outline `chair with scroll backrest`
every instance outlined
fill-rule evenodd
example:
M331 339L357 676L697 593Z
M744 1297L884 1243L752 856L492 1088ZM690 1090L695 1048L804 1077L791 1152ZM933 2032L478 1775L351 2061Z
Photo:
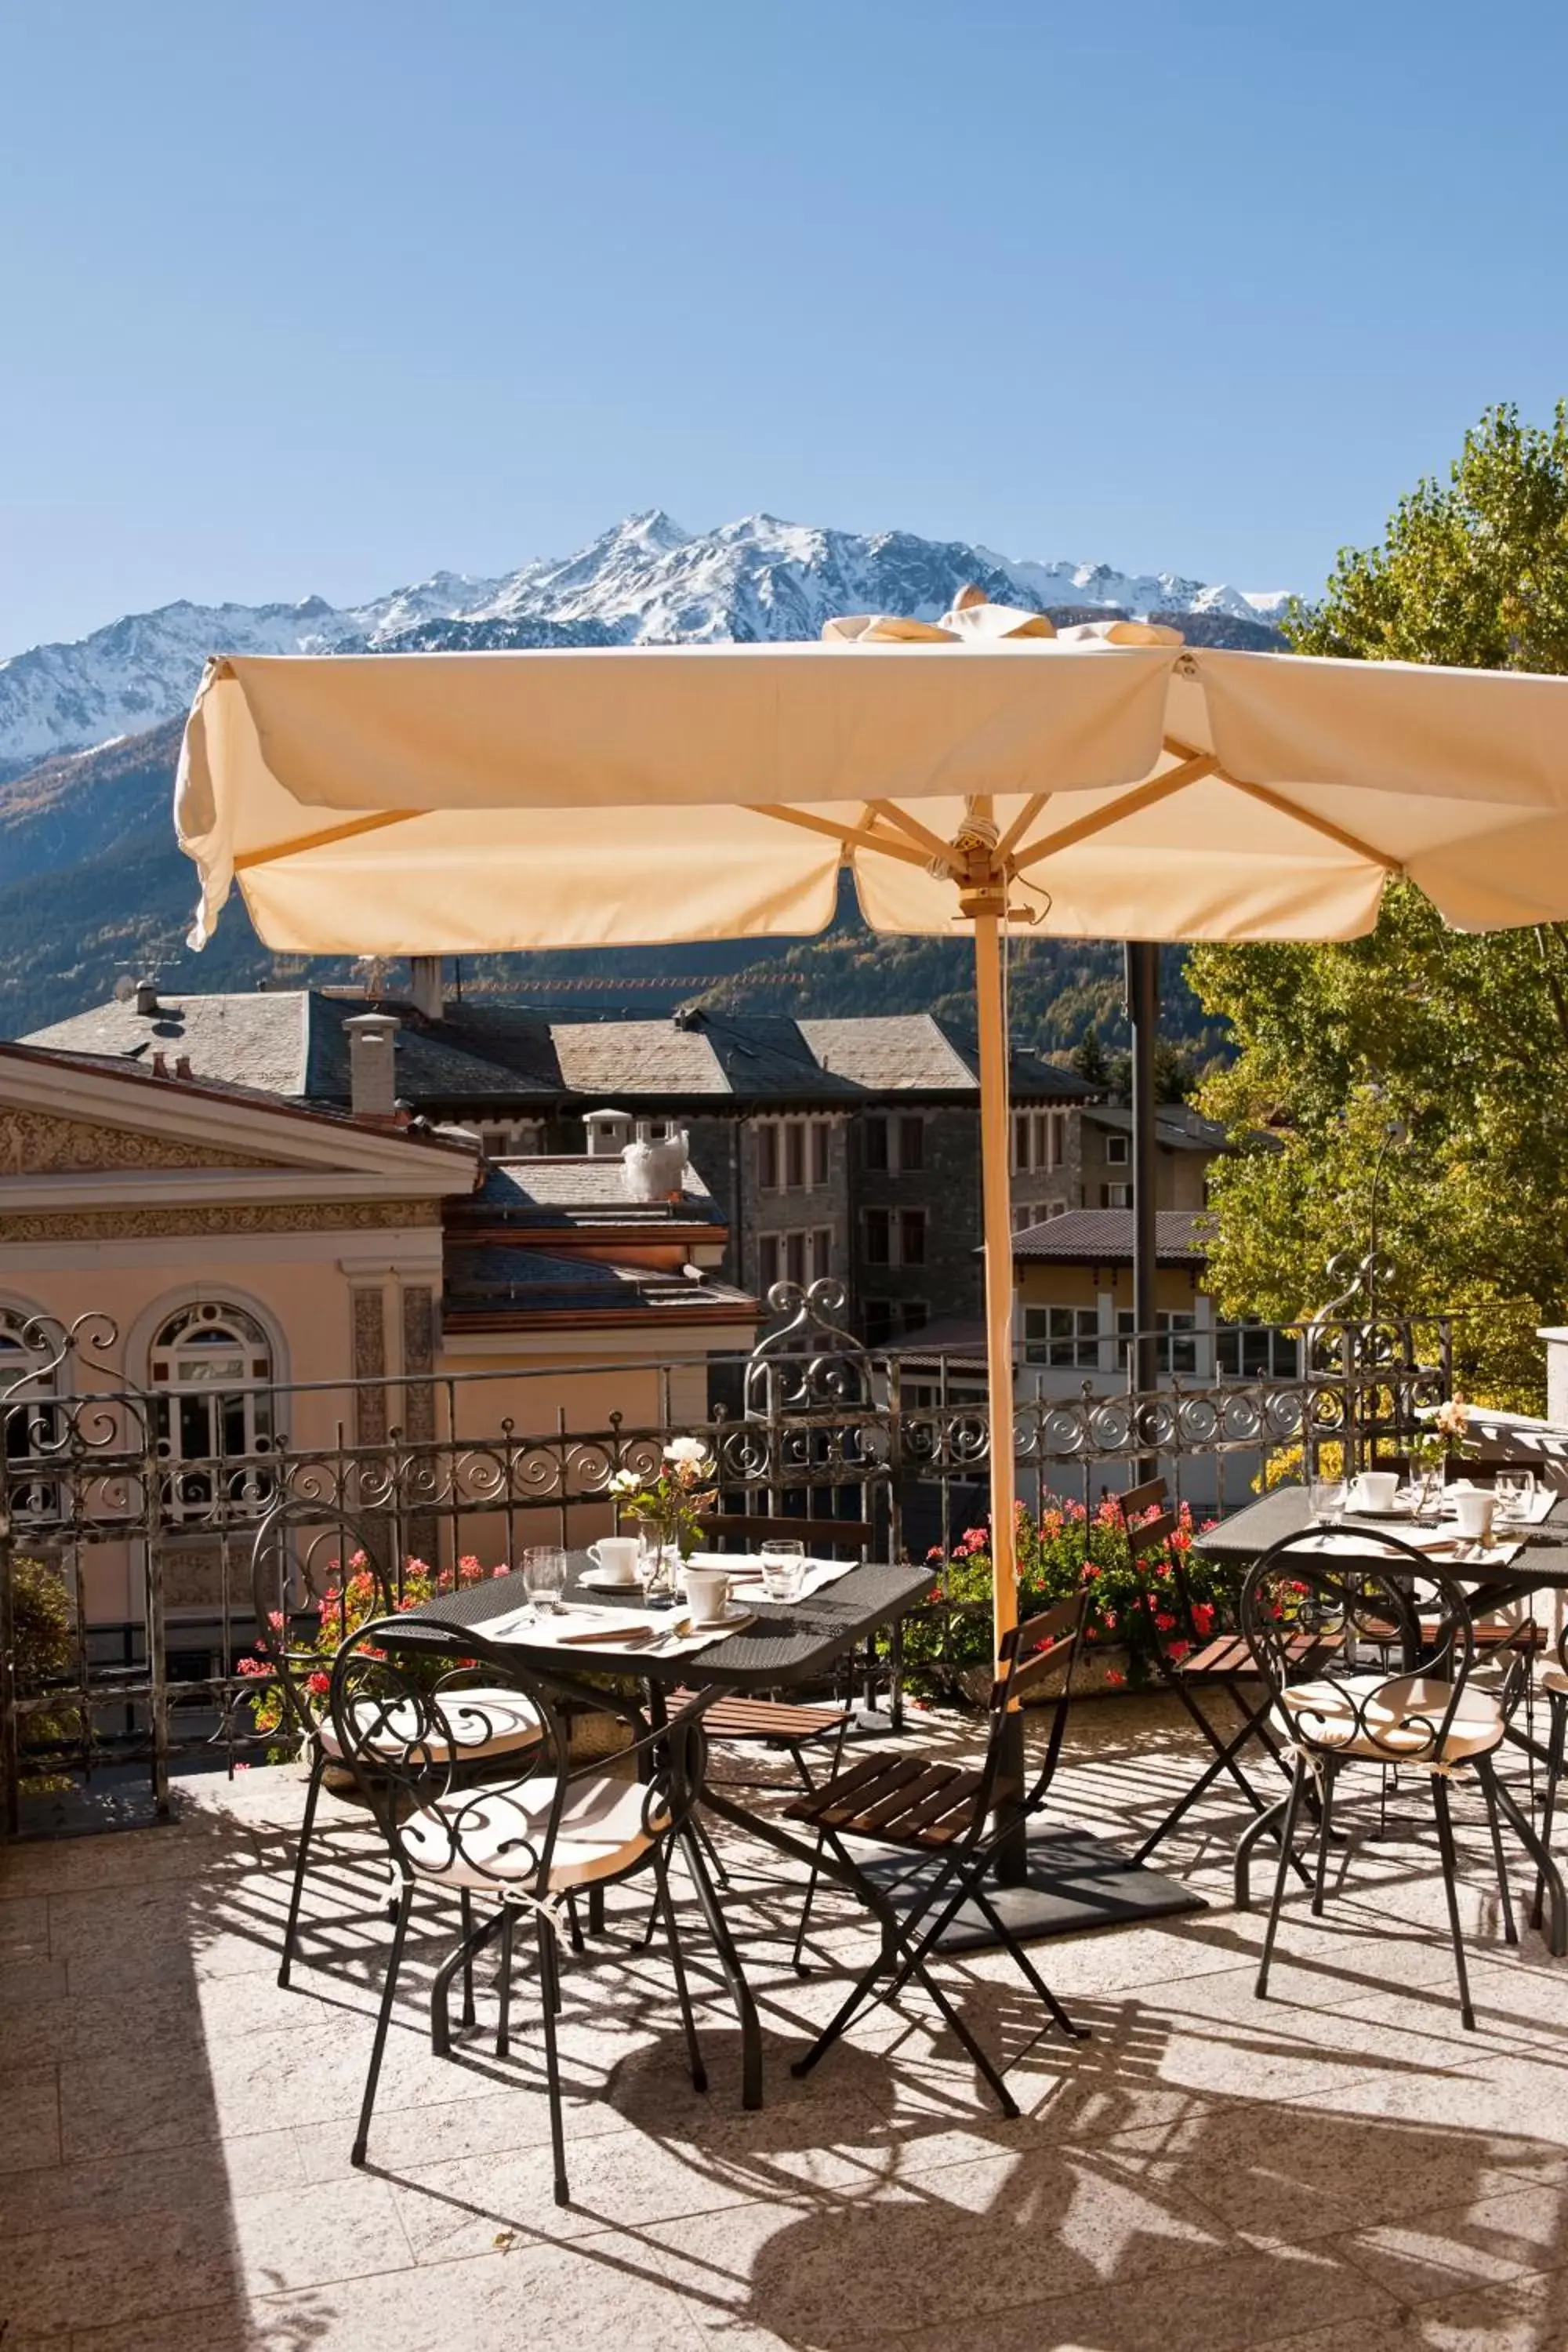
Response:
M1270 1694L1275 1724L1295 1752L1291 1790L1282 1807L1281 1852L1256 1985L1265 1998L1299 1812L1310 1786L1316 1791L1319 1817L1312 1910L1321 1914L1336 1785L1348 1766L1364 1764L1425 1775L1431 1791L1463 2021L1474 2026L1459 1911L1450 1788L1474 1778L1485 1802L1500 1888L1505 1937L1517 1942L1499 1817L1505 1812L1532 1853L1539 1842L1493 1765L1506 1730L1506 1707L1474 1676L1479 1651L1469 1609L1460 1585L1415 1547L1380 1528L1374 1561L1347 1536L1330 1552L1319 1529L1301 1529L1272 1547L1248 1571L1241 1599L1242 1631ZM1316 1645L1309 1669L1301 1666L1303 1642Z
M296 1497L279 1502L260 1522L252 1547L252 1588L261 1677L269 1675L279 1696L279 1738L310 1757L310 1769L277 1981L287 1987L296 1949L304 1886L323 1780L331 1765L343 1763L327 1702L330 1681L326 1663L335 1646L364 1618L394 1615L401 1600L381 1558L387 1532L335 1506ZM474 1768L532 1745L539 1734L531 1716L510 1695L498 1696L495 1706L463 1724L465 1761Z
M521 1917L534 1923L557 2203L568 2200L555 2015L562 2005L558 1946L566 1907L575 1889L600 1889L650 1869L665 1926L694 2086L706 2087L668 1877L668 1847L686 1829L702 1769L701 1698L652 1729L635 1706L607 1692L602 1702L634 1735L610 1771L593 1762L572 1768L565 1694L470 1627L441 1620L438 1604L413 1618L398 1616L363 1625L339 1650L331 1678L331 1717L338 1748L381 1825L403 1882L352 2160L363 2165L415 1890L493 1907L479 1929L470 1928L437 1977L435 2041L438 2055L450 2050L444 2003L452 1974L485 1942L500 1935L498 2056L508 2054L515 1923ZM521 1714L533 1726L533 1739L476 1781L463 1759L503 1738Z
M962 2042L1008 2117L1019 2112L1005 2082L927 1967L939 1938L963 1908L972 1904L1063 2033L1081 2034L1037 1970L986 1885L1003 1837L1020 1832L1044 1803L1059 1759L1088 1600L1081 1594L1012 1629L1005 1637L988 1702L988 1736L982 1762L974 1768L919 1754L880 1752L853 1763L787 1808L784 1816L819 1832L881 1922L883 1948L794 2072L810 2071L868 2000L892 2000L913 1978L921 1984ZM1002 1775L1008 1714L1059 1675L1039 1770L1026 1790L1008 1790ZM869 1841L909 1857L898 1907L856 1867L845 1840Z

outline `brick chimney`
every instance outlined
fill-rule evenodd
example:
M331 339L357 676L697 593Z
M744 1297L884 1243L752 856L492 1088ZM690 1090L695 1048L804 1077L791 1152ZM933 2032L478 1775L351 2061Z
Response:
M367 1013L349 1018L344 1024L350 1048L351 1108L354 1118L391 1124L396 1118L395 1040L399 1024L395 1016Z

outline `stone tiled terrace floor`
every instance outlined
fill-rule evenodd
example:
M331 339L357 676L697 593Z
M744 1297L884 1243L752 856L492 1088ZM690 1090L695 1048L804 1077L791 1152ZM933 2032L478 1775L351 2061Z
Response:
M1237 1816L1220 1804L1166 1855L1212 1902L1182 1920L1043 1948L1047 1971L1094 2035L1078 2049L1047 2036L1004 1960L947 1963L957 1997L991 2047L1008 2055L1024 2119L1002 2123L921 1999L871 2019L803 2085L785 2062L839 1993L831 1964L867 1951L865 1929L840 1897L825 1906L813 1979L795 1979L783 1940L794 1901L749 1879L731 1900L769 2024L768 2105L741 2112L735 2028L689 1906L711 2092L689 2089L665 1962L611 1941L567 1970L564 2046L573 2206L553 2207L536 2035L495 2062L488 1980L477 2032L438 2063L421 2028L421 1996L446 1940L433 1911L390 2047L366 2173L347 2163L384 1940L372 1847L345 1808L334 1811L333 1855L313 1885L308 1954L289 1992L273 1980L300 1780L261 1769L233 1783L186 1782L174 1827L16 1848L0 1858L0 2344L5 2352L510 2352L523 2345L724 2352L1231 2352L1421 2347L1540 2352L1568 2345L1568 1974L1528 1931L1518 1953L1503 1947L1474 1797L1461 1802L1479 2032L1460 2030L1430 1854L1401 1834L1360 1850L1323 1924L1289 1903L1271 2001L1252 1993L1259 1920L1230 1909L1226 1864ZM1082 1706L1056 1813L1098 1829L1148 1820L1191 1769L1190 1748L1160 1702Z

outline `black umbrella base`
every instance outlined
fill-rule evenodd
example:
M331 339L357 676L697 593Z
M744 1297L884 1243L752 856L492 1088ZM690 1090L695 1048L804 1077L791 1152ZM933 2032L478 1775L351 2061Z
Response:
M993 1877L987 1888L988 1896L1011 1933L1022 1943L1121 1927L1208 1908L1205 1899L1182 1884L1131 1859L1115 1845L1085 1831L1037 1824L1028 1834L1026 1874L1020 1885L1002 1886ZM891 1849L868 1854L862 1847L855 1858L865 1877L888 1895L897 1909L913 1908L919 1882L901 1890L896 1882L908 1874L910 1857ZM957 1952L999 1948L999 1938L973 1904L960 1911L941 1936L938 1949Z

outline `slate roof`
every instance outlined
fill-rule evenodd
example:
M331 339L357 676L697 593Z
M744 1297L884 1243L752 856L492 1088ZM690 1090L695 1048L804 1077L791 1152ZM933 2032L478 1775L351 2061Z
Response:
M783 1015L697 1013L683 1020L566 1021L493 1001L449 1004L440 1021L428 1021L409 1006L309 991L169 996L152 1015L112 1001L34 1034L27 1043L128 1059L150 1059L154 1049L188 1053L195 1076L254 1087L297 1100L346 1104L351 1094L346 1020L367 1009L391 1010L401 1019L395 1056L399 1094L417 1106L473 1110L649 1103L698 1106L721 1102L842 1106L892 1094L974 1097L979 1087L974 1040L930 1013L799 1021ZM1084 1100L1095 1092L1077 1076L1026 1051L1013 1055L1013 1092L1019 1102Z
M1023 1230L1013 1236L1015 1262L1129 1264L1132 1263L1134 1216L1131 1210L1086 1210L1068 1213ZM1157 1262L1167 1265L1201 1265L1206 1262L1208 1213L1202 1211L1157 1211L1155 1217Z
M1156 1141L1162 1148L1199 1152L1208 1156L1235 1150L1224 1128L1184 1108L1156 1108L1155 1127ZM1096 1104L1084 1111L1086 1121L1104 1130L1131 1135L1132 1120L1131 1108Z
M688 1165L681 1199L676 1202L637 1202L627 1196L619 1159L576 1156L533 1157L491 1163L478 1192L462 1205L464 1221L470 1223L514 1223L534 1228L545 1225L579 1228L595 1224L650 1228L702 1223L722 1226L724 1220L701 1178Z

